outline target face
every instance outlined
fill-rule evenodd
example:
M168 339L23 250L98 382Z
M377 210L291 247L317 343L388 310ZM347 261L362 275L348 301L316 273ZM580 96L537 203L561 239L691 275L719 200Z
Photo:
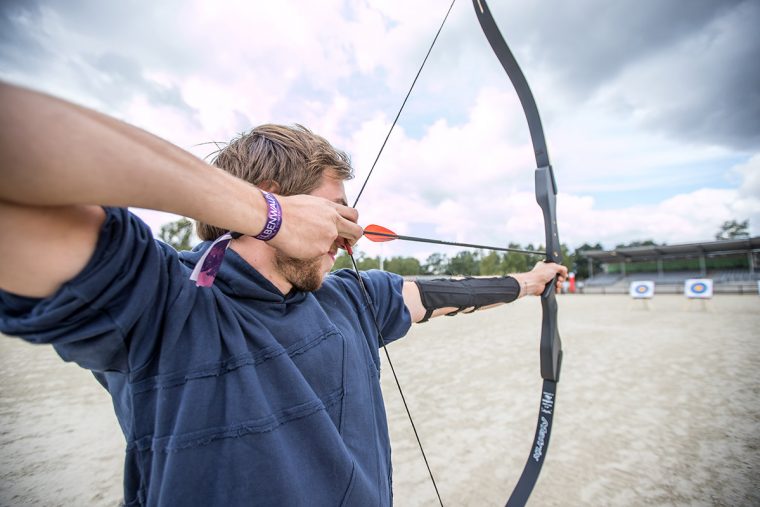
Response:
M710 279L691 279L686 281L684 293L689 298L698 298L707 299L712 297L713 291L713 281Z
M654 292L655 286L654 281L635 281L630 283L629 290L629 295L635 299L650 298L654 297Z

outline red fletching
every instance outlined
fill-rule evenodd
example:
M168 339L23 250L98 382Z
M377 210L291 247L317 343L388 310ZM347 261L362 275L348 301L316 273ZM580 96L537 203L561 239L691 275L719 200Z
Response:
M545 252L502 247L498 247L475 244L455 242L440 240L423 238L411 236L399 235L384 227L375 224L367 226L364 230L364 235L373 242L386 242L398 239L399 240L455 246L460 246L470 248L486 249L498 251L504 251L528 254L546 255Z
M391 230L381 226L375 224L371 224L364 228L364 234L370 241L377 242L387 242L392 240L397 239L397 235Z

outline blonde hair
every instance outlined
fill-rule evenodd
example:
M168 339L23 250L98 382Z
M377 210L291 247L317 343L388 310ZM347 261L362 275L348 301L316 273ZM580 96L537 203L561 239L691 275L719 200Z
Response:
M289 126L266 124L238 136L217 153L213 160L212 164L254 185L267 185L273 182L278 184L277 194L285 196L309 193L319 186L323 173L327 170L331 170L333 176L343 180L349 180L354 176L349 157L343 152L334 148L328 141L300 125ZM212 225L198 222L196 226L198 236L203 240L212 240L227 232Z

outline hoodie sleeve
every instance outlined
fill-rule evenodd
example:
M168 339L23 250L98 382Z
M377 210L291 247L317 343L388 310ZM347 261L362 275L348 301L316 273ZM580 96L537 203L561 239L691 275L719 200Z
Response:
M42 299L23 297L0 291L0 332L34 343L51 343L64 360L77 362L80 366L96 371L129 371L134 365L134 357L130 359L130 346L141 346L143 356L153 348L160 323L159 319L144 319L152 315L158 316L170 295L169 266L180 269L174 249L153 239L150 227L124 209L108 208L95 251L85 268L50 297ZM152 322L150 326L141 330L140 336L131 332L139 320ZM132 344L133 339L143 343Z
M400 275L379 270L369 270L361 272L362 279L366 288L385 343L390 343L406 335L411 325L411 316L404 302L402 289L404 281ZM366 306L366 302L354 271L343 269L330 274L341 280L348 292L352 294L352 298L360 306ZM370 322L370 334L376 335L374 323ZM373 320L372 314L360 315L362 319Z

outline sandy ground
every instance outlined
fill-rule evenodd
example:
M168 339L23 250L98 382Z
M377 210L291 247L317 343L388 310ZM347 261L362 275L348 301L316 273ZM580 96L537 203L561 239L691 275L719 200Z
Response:
M658 296L647 309L624 296L561 296L560 301L560 329L566 351L554 427L546 464L529 504L539 506L760 505L760 320L760 299L756 296L719 296L705 305L685 301L682 296ZM538 340L541 305L534 299L478 314L436 320L414 328L408 338L389 347L446 506L503 506L521 471L531 443L539 401ZM88 373L62 361L48 347L36 347L4 337L0 339L0 505L116 505L120 497L123 440L106 393ZM438 504L387 366L384 383L394 450L394 490L396 506L433 506Z

